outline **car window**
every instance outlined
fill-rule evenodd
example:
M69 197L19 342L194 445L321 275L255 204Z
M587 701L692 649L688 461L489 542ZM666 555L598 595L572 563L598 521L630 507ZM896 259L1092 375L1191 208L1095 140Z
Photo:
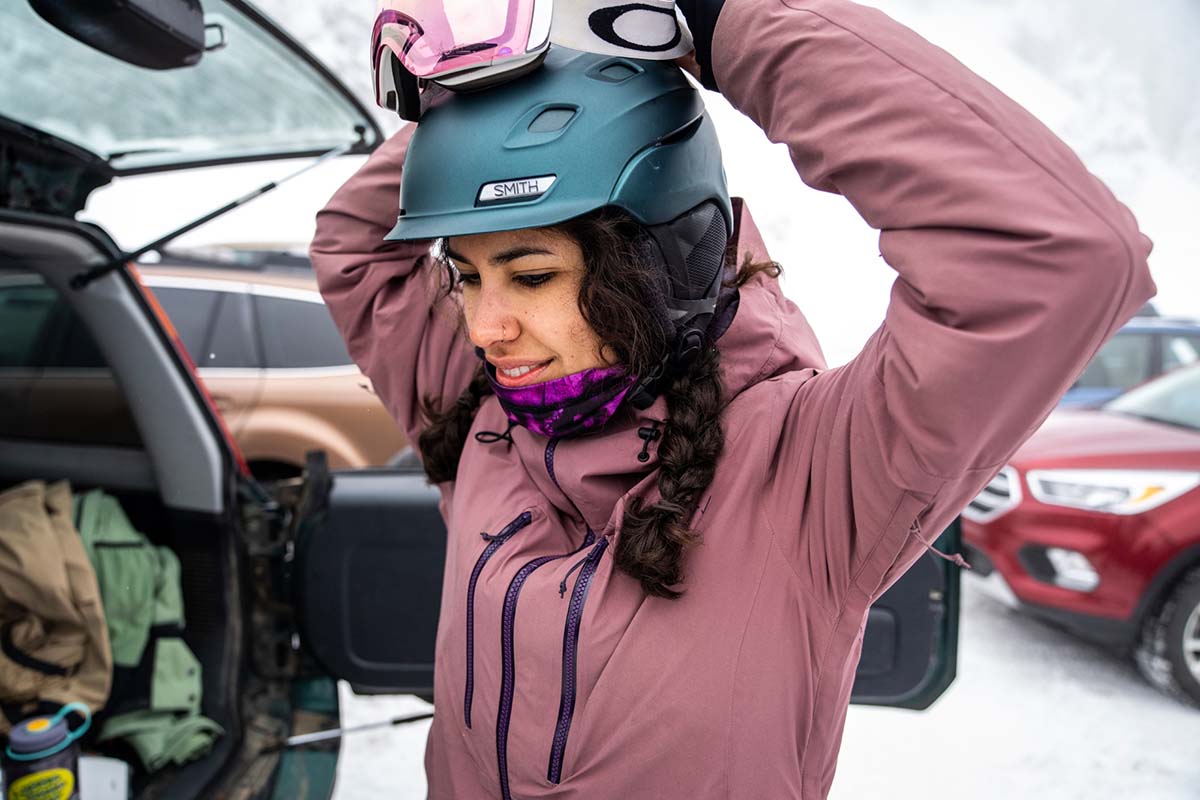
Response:
M44 341L48 322L52 314L56 293L48 285L21 283L22 276L6 275L6 284L0 284L0 318L3 322L4 333L0 338L0 368L29 367L35 359L35 349Z
M1200 361L1200 334L1165 334L1162 339L1162 371L1167 372L1182 366L1186 366Z
M353 363L324 303L295 299L256 295L255 299L263 342L266 366L270 368L310 368L343 366Z
M1119 333L1104 345L1082 374L1074 388L1111 388L1128 389L1151 377L1151 335L1147 333Z
M0 270L0 330L4 330L0 346L0 437L76 444L140 446L140 437L121 388L91 334L58 292L34 273L16 270Z
M1160 377L1104 405L1105 410L1127 414L1200 431L1200 364L1194 367L1181 369Z
M198 364L204 351L204 344L214 321L213 313L220 295L217 291L176 287L158 287L152 286L151 289L176 330L181 341L192 359Z
M195 362L199 368L247 368L258 369L263 366L253 318L253 310L250 297L242 292L218 292L217 306L209 338Z

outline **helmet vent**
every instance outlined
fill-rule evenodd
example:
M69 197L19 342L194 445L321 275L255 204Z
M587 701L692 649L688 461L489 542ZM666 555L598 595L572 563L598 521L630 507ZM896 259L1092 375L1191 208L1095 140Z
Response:
M566 127L576 115L576 108L557 107L544 110L533 119L528 128L529 133L548 133L558 131Z
M600 78L613 83L620 83L638 74L639 70L624 61L615 61L599 70L597 74Z

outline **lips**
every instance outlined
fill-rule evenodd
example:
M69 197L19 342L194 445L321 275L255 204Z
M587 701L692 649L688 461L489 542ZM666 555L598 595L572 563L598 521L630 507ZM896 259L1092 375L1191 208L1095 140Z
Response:
M509 360L500 363L492 362L496 369L496 381L505 387L514 388L530 385L541 381L541 377L552 360L537 362ZM526 370L522 374L514 375L509 372L520 372Z

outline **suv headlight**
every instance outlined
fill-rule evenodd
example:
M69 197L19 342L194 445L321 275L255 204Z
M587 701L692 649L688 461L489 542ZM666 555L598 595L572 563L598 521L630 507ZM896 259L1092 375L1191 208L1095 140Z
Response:
M1156 470L1101 470L1085 469L1065 470L1031 470L1026 476L1031 493L1037 500L1044 503L1120 515L1139 514L1169 502L1200 485L1200 473L1195 472Z

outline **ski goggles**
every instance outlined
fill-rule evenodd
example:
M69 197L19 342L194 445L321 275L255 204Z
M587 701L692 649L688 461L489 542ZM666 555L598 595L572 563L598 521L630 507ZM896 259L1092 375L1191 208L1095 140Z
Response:
M581 51L656 60L672 59L692 51L692 38L673 0L405 0L381 0L374 27L371 53L376 103L414 121L420 118L424 91L430 81L452 89L474 89L517 77L538 65L552 43Z
M426 82L434 81L451 88L479 87L494 78L536 65L548 47L554 0L382 0L373 27L371 56L377 105L400 112L405 119L417 119L420 111L420 95Z

